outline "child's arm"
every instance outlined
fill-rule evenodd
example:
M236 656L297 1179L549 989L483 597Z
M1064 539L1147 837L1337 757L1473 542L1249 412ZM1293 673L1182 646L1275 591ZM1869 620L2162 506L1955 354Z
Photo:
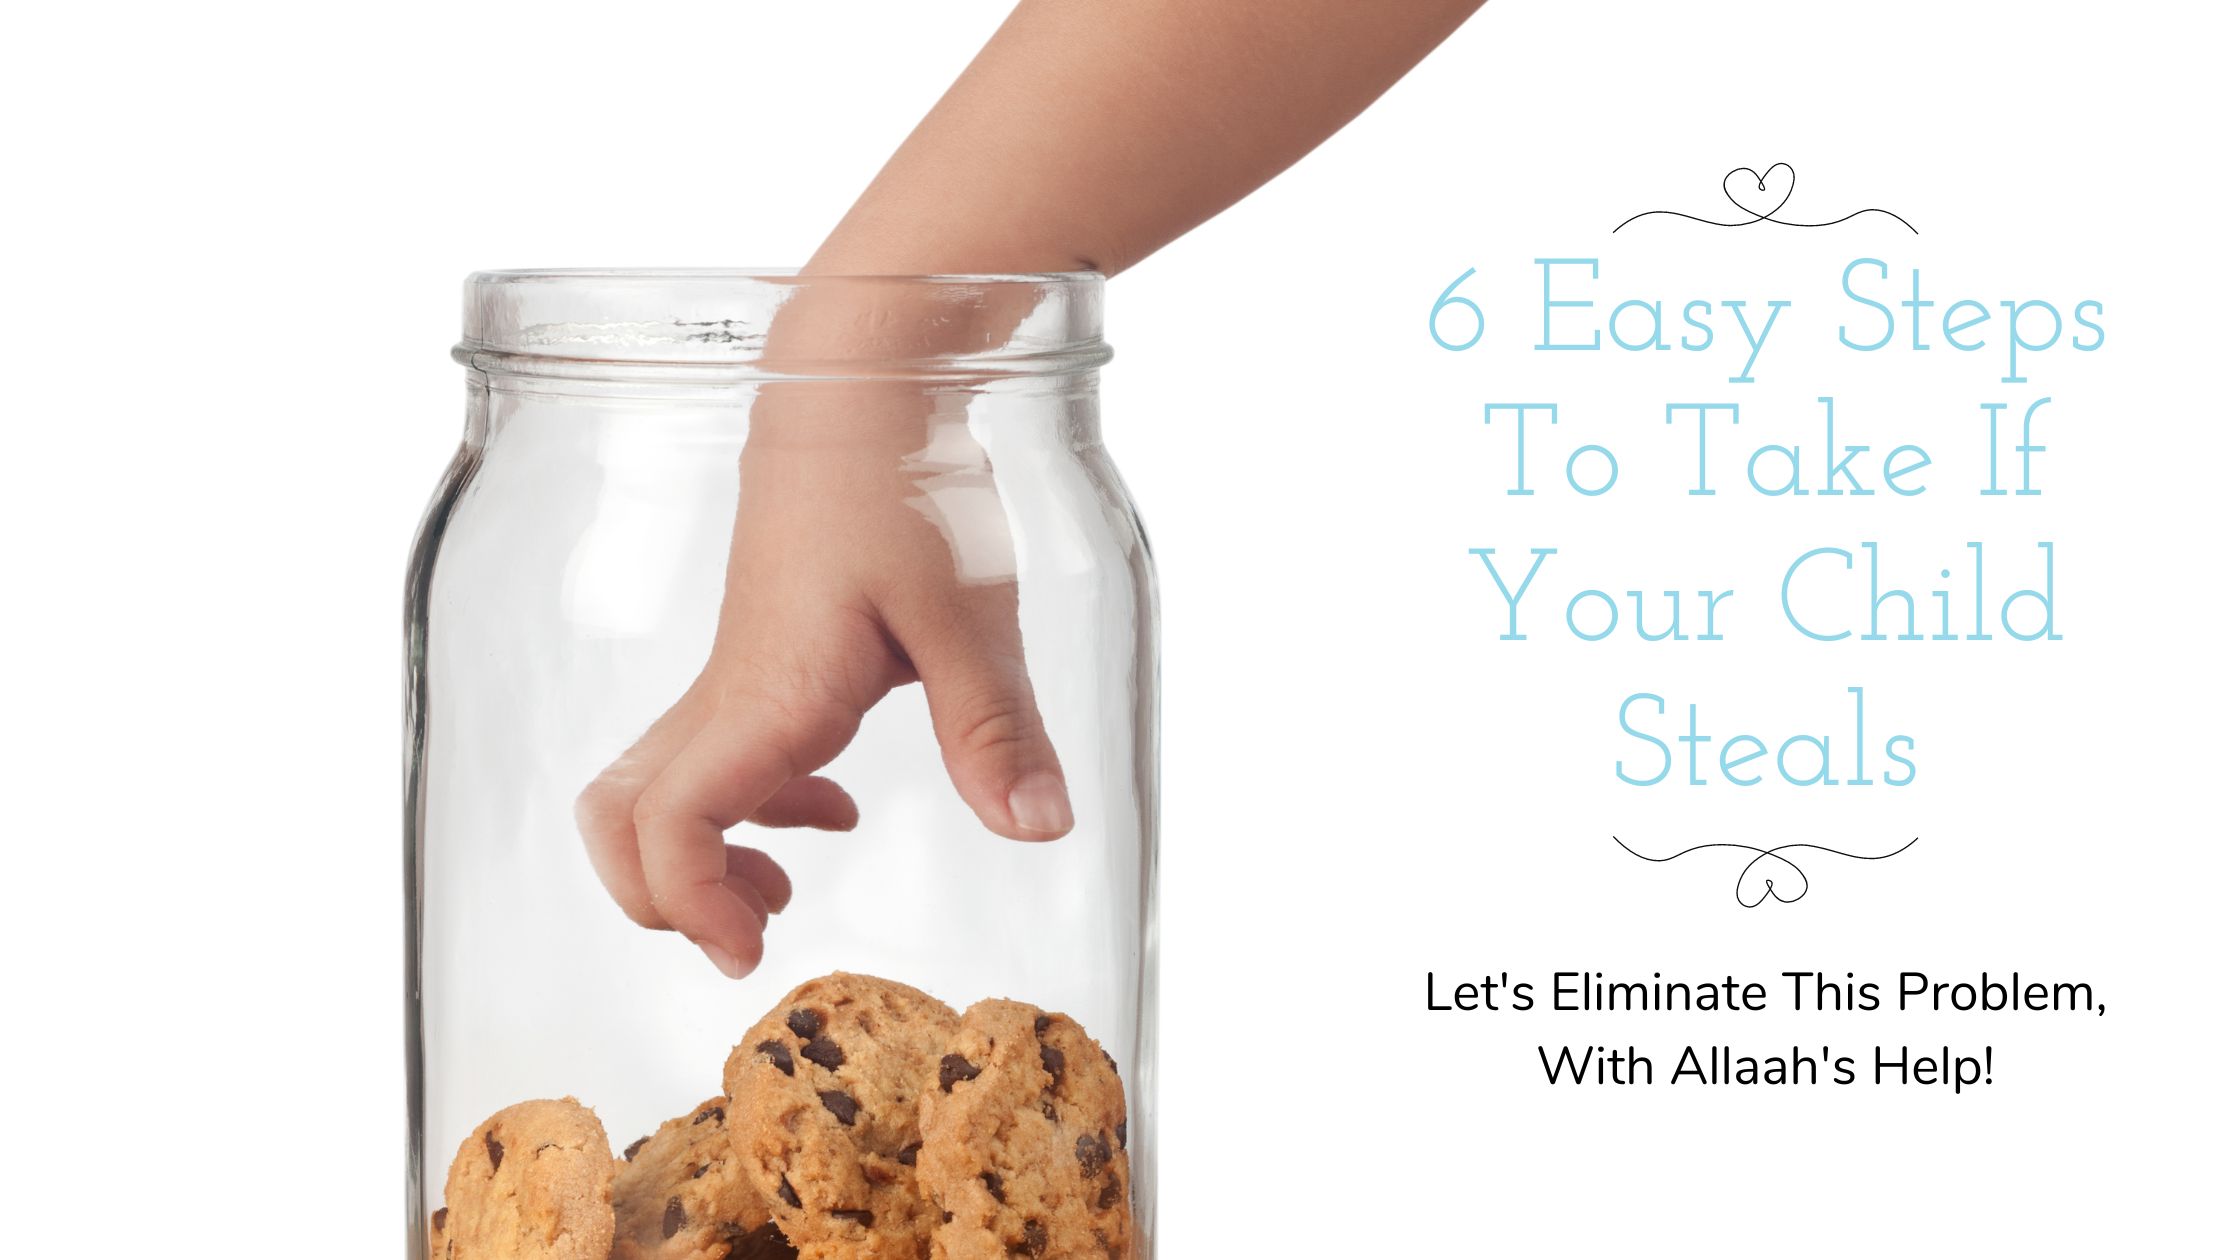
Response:
M736 823L848 829L857 810L841 787L813 774L846 747L864 713L891 688L921 681L953 784L989 829L1016 840L1055 840L1074 825L1062 769L1045 733L1023 662L1014 582L959 583L946 539L910 506L913 457L929 444L924 396L888 383L843 389L773 384L758 397L741 468L741 499L715 650L690 691L582 795L578 813L593 863L609 891L635 922L685 934L727 975L742 976L760 961L764 922L790 898L789 882L767 855L722 840ZM1273 177L1368 105L1477 7L1478 0L1025 0L891 160L804 269L812 275L904 275L1123 270ZM910 323L893 312L849 310L845 289L837 302L793 303L771 332L768 355L856 360L862 330ZM976 336L998 342L1022 312L990 312ZM1002 517L990 480L979 508Z
M806 268L812 273L901 274L1091 270L1114 276L1274 177L1366 108L1478 7L1478 0L1029 0L1023 2L886 165Z

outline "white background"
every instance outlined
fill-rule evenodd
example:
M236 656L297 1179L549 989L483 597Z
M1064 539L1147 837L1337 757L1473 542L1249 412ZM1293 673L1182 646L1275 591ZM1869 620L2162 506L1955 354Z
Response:
M1613 6L1485 13L1358 123L1271 187L1114 284L1107 435L1148 519L1164 577L1166 750L1162 1237L1170 1254L2194 1253L2232 1189L2228 566L2230 202L2221 167L2234 111L2206 8L1879 5L1819 28L1795 6ZM77 1254L88 1237L280 1254L393 1256L402 1173L397 609L406 542L458 431L457 281L476 267L603 264L784 265L802 259L1001 16L1001 4L54 7L13 20L0 80L8 121L7 417L8 983L13 1255ZM2090 980L2109 1014L1648 1017L1427 1014L1423 979L1576 969L1703 978L1817 968L1887 981L1897 969ZM1765 600L1788 556L1872 537L1915 550L2058 539L2062 643L1812 645L1782 634ZM1916 735L1922 776L1909 790L1623 788L1615 702L1634 689L1703 701L1712 730L1843 730L1846 685L1869 688L1871 724ZM1535 1045L1635 1044L1665 1065L1683 1044L1997 1047L1995 1084L1958 1096L1932 1089L1549 1088ZM1941 488L1913 503L1679 497L1687 454L1656 421L1665 399L1742 400L1755 444L1812 438L1823 393L1857 442L1929 445ZM1836 351L1841 264L1864 253L1922 272L1930 298L2105 303L2105 350L2040 356L2026 395L1981 354ZM1534 354L1536 255L1603 257L1598 299L1792 299L1751 386L1728 386L1730 335L1704 355ZM1726 644L1498 643L1500 601L1467 548L1556 545L1543 588L1737 587ZM1483 402L1562 401L1565 437L1639 453L1610 499L1501 496L1509 471ZM1817 860L1806 901L1740 910L1724 856L1647 866L1609 845L1616 831L1659 853L1711 838L1922 844L1890 863ZM1823 231L1612 223L1650 207L1717 215L1719 172L1782 160L1800 171L1794 218L1895 208L1920 237L1872 216ZM1980 499L1980 403L2046 394L2041 501ZM1428 303L1467 266L1490 329L1465 355L1429 344Z

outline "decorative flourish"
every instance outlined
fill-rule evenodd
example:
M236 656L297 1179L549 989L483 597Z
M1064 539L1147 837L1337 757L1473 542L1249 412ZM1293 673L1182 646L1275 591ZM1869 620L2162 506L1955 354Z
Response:
M1662 863L1705 849L1727 848L1746 850L1754 855L1737 876L1734 898L1745 908L1755 908L1769 898L1786 905L1801 900L1809 891L1810 881L1797 863L1781 855L1788 850L1809 849L1857 860L1879 861L1898 856L1918 842L1918 836L1892 851L1881 854L1856 854L1817 844L1800 842L1765 848L1733 842L1715 842L1693 846L1663 857L1652 857L1633 849L1617 836L1612 839L1629 853L1646 861ZM1776 891L1774 879L1762 879L1763 892L1753 899L1745 899L1744 891L1752 872L1760 863L1770 860L1787 866L1798 878L1802 886L1796 897L1783 897Z
M1665 215L1723 228L1742 227L1765 223L1794 227L1829 227L1866 214L1884 215L1895 220L1918 236L1918 230L1894 212L1877 208L1864 208L1838 218L1822 222L1798 222L1775 217L1793 195L1797 177L1794 168L1784 161L1768 167L1764 173L1741 166L1729 172L1722 181L1722 190L1729 202L1749 217L1737 222L1718 221L1676 211L1654 210L1637 214L1620 223L1613 232L1646 217ZM1738 194L1737 176L1747 176ZM1786 180L1775 179L1780 173L1786 173ZM1766 205L1769 199L1772 204L1761 210L1753 207Z

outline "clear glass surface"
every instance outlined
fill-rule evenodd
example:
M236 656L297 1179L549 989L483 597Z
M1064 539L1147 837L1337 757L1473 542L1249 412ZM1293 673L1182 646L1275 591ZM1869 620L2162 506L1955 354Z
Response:
M725 1056L789 988L832 971L864 973L910 984L958 1009L992 996L1069 1014L1110 1053L1126 1088L1138 1256L1151 1256L1154 1186L1156 615L1151 563L1137 518L1100 438L1101 280L1093 276L799 279L781 273L600 271L478 274L467 283L465 438L428 511L408 578L407 853L410 1257L422 1257L454 1153L493 1112L523 1100L571 1096L596 1110L619 1157L626 1143L722 1091ZM862 813L850 834L738 826L727 838L769 852L793 879L793 904L769 923L764 960L743 982L724 978L682 937L637 926L609 899L587 858L573 810L578 793L691 686L712 653L743 487L743 455L771 424L821 448L808 457L884 465L895 502L873 527L923 531L919 579L977 591L1013 587L1027 673L1071 794L1075 827L1054 843L1021 843L991 834L951 787L919 687L889 692L825 773L849 789Z

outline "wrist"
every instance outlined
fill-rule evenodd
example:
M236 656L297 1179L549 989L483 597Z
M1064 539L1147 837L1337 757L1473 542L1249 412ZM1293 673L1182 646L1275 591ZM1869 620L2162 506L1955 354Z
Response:
M772 370L788 375L833 375L892 379L970 373L973 360L1046 353L1075 341L1074 318L1060 319L1065 328L1027 328L1030 318L1047 303L1061 313L1079 310L1081 303L1070 291L1080 285L1079 273L851 273L802 275L772 321L761 359Z

